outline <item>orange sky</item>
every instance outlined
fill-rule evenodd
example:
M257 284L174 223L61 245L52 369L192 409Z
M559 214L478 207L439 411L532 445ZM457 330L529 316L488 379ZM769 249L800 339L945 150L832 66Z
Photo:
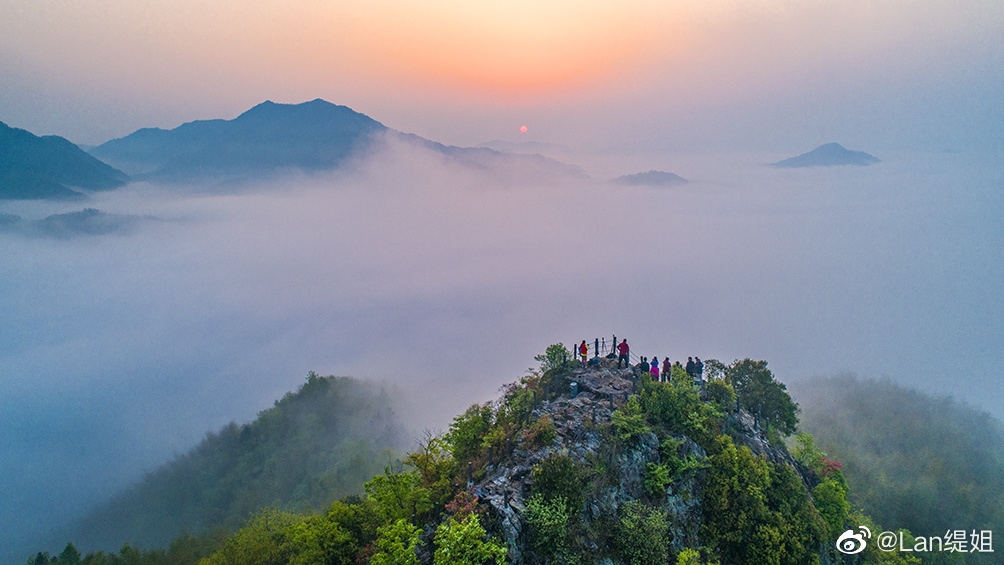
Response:
M160 0L63 2L55 0L6 0L0 9L0 120L39 133L56 133L83 143L99 143L145 126L173 127L196 118L231 118L262 100L293 103L320 97L361 111L393 127L449 143L472 144L513 133L525 122L544 140L569 143L581 138L615 138L621 125L659 129L686 117L693 131L702 129L702 112L723 121L726 113L778 111L782 102L839 119L860 101L844 102L841 108L817 107L842 91L873 100L901 96L894 89L911 86L941 92L960 84L958 94L991 89L1000 85L1004 54L1004 6L998 0L883 0L736 0L514 1L495 3L453 0L340 2L328 0Z

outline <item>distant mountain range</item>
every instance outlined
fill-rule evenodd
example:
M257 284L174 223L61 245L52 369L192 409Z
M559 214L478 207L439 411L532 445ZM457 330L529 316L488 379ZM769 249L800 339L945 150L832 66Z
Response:
M826 166L849 165L865 166L881 162L879 159L865 152L849 150L837 143L826 143L807 153L774 163L774 167L791 168Z
M300 104L278 104L267 100L231 120L215 119L189 122L173 129L143 128L125 137L109 141L91 150L92 155L131 173L138 179L183 182L209 177L255 177L282 169L295 169L314 171L336 168L350 155L368 146L372 141L371 134L388 130L384 125L358 112L319 99Z
M349 158L377 148L390 137L449 156L463 164L482 168L520 164L540 172L545 170L583 175L581 169L537 155L509 155L485 148L465 148L448 146L411 134L404 134L347 107L317 99L302 104L279 104L268 101L254 107L232 120L206 120L190 122L171 130L152 128L141 129L125 137L109 141L91 150L92 155L122 168L138 179L165 182L190 182L222 178L234 181L258 178L290 170L316 172L336 169Z
M64 138L56 136L37 136L25 130L10 127L0 121L0 200L49 199L69 199L83 197L79 189L96 191L113 189L125 185L130 179L126 174L98 160Z
M624 175L616 178L613 182L624 185L637 186L674 186L687 183L687 180L673 173L654 170L646 172Z

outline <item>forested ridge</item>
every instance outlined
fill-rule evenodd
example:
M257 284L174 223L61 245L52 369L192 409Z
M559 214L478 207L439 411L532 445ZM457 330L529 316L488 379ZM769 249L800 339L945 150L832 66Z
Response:
M660 380L604 359L589 368L570 363L571 354L559 343L537 358L542 367L501 388L501 397L457 415L445 435L428 437L401 461L376 452L378 442L353 439L352 426L375 427L393 445L396 423L386 398L351 379L311 375L298 393L289 393L248 426L232 425L208 437L196 450L147 478L136 491L177 497L183 502L143 520L172 539L83 555L71 543L57 556L42 552L28 559L28 564L153 565L207 565L348 563L407 564L571 563L712 565L741 564L836 564L995 563L995 553L961 554L878 551L872 544L853 556L837 552L835 542L847 530L895 531L911 546L917 533L939 523L911 512L933 511L955 528L991 529L1000 523L1000 424L988 416L885 383L834 382L849 394L843 399L822 387L811 389L834 401L837 408L811 398L801 410L763 361L707 362L710 380L701 387L680 368ZM134 494L110 505L104 518L132 507L133 519L142 515L142 499ZM330 427L343 438L320 449L304 439ZM919 444L920 437L940 439L941 450ZM899 410L884 409L883 400L902 400ZM888 433L893 422L912 432ZM868 387L891 390L888 399ZM380 468L363 476L367 464Z
M841 464L850 489L851 502L865 509L882 524L905 528L917 535L943 536L949 531L962 530L967 532L989 530L998 536L1004 535L1004 429L1000 421L986 413L945 397L934 397L887 380L863 379L850 376L837 376L794 384L792 389L802 408L800 427L813 435L817 446ZM1000 563L1004 558L999 555L971 552L963 557L966 563ZM925 559L925 563L959 562L942 553Z
M371 383L346 377L322 377L312 372L297 392L289 392L270 408L261 411L253 422L241 425L234 423L206 436L193 450L145 476L140 482L84 518L68 535L81 547L118 548L126 541L137 547L165 547L182 532L207 533L217 536L237 530L252 514L268 506L296 513L327 509L332 500L362 493L362 484L392 461L408 443L397 415L391 395Z

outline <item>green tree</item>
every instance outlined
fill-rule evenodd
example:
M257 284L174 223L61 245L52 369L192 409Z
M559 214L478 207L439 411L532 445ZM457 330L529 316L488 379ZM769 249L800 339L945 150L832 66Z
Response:
M486 533L480 522L477 514L471 514L466 518L459 522L452 518L440 525L436 532L435 539L436 549L434 553L434 565L482 565L490 561L500 564L504 563L507 552L506 547L496 540L484 540Z
M391 524L380 528L378 537L375 544L378 550L372 557L370 563L374 565L419 565L419 560L416 551L420 543L419 537L420 531L417 527L402 518Z
M769 428L773 427L784 435L790 435L796 431L798 406L786 391L786 386L775 379L767 367L767 362L745 359L733 363L724 370L726 381L734 388L740 404L749 410Z
M59 555L58 560L59 565L80 565L82 557L79 551L74 546L72 543L68 543L64 549Z
M568 544L569 524L571 517L566 500L560 496L547 500L539 493L531 497L526 503L524 517L531 531L531 544L541 557L552 556L556 554L566 555L568 551Z
M540 369L542 373L546 373L552 370L560 370L568 366L572 359L572 353L561 343L549 345L544 354L535 356L534 360L540 362Z
M666 512L660 509L647 506L637 500L626 503L620 507L619 537L622 554L626 557L631 565L668 564L670 539L669 530L670 524Z
M419 475L413 471L393 474L387 469L387 474L374 476L372 480L364 484L367 495L376 504L376 511L384 523L390 523L400 519L413 520L415 516L422 515L433 508L429 490L421 487L421 481Z

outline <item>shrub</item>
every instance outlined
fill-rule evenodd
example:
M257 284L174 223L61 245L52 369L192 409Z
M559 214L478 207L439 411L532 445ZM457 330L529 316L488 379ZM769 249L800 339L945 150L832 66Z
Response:
M543 416L538 419L528 428L523 431L521 441L524 447L531 449L543 447L549 445L554 441L556 434L556 430L554 425L548 416Z
M569 523L571 518L566 500L559 496L547 501L539 492L528 500L525 507L524 517L531 531L531 542L534 549L542 555L557 554L567 555L568 547L567 541L569 530Z
M562 455L557 455L544 460L533 469L534 482L531 490L533 495L540 494L547 502L559 498L564 499L570 515L576 513L583 504L583 490L581 474L570 457Z
M733 412L736 408L737 395L733 387L723 380L709 380L706 386L709 399L721 412Z
M664 564L668 562L669 556L668 545L670 541L669 530L670 524L666 513L662 510L648 507L637 501L630 501L620 507L620 525L619 530L621 551L631 565Z
M614 411L611 417L611 421L619 439L622 441L628 441L644 434L651 432L651 430L646 424L646 417L642 406L637 395L633 395L622 408Z
M667 487L672 481L674 477L674 471L669 465L652 463L651 462L646 465L644 485L647 492L653 497L658 497L664 495Z

